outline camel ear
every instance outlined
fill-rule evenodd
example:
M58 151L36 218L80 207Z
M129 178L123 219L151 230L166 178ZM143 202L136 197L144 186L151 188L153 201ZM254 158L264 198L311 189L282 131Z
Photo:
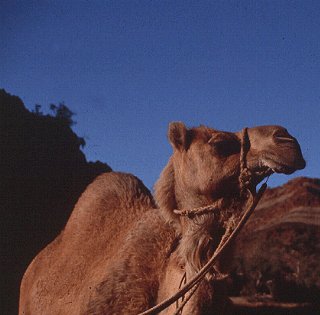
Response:
M187 149L189 145L188 136L188 131L185 125L181 122L173 122L169 124L168 137L170 142L173 147L173 148L177 149L181 151Z

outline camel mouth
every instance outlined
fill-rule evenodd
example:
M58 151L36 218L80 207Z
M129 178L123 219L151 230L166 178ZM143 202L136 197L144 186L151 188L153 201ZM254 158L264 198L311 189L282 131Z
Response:
M274 159L268 158L263 161L263 164L270 168L274 173L283 174L289 175L293 173L297 170L299 169L303 169L305 165L305 161L304 163L301 162L299 166L294 165L294 166Z
M262 181L265 178L273 174L274 172L274 170L268 166L266 165L260 165L258 168L252 169L251 170L253 176L252 181L255 185L256 185Z
M272 174L273 172L274 174L274 170L271 168L267 166L259 168L259 170L255 170L255 172L254 172L256 176L268 176Z
M289 175L295 172L296 170L296 169L286 165L279 165L273 169L275 173L280 173L284 174Z

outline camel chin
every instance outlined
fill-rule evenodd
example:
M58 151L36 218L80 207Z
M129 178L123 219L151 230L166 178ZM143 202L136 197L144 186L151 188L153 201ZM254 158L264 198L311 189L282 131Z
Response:
M304 160L299 161L299 164L290 164L283 161L272 159L266 159L263 161L263 165L264 165L270 169L275 173L289 175L294 173L295 171L300 170L304 168L306 164Z

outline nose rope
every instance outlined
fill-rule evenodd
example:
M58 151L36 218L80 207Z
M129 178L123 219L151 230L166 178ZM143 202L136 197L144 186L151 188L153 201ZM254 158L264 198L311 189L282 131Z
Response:
M249 169L247 165L247 154L250 148L250 143L248 135L248 128L246 127L242 130L241 141L240 162L240 173L239 177L240 195L243 196L246 192L247 190L250 186L252 177L252 173Z
M189 291L189 292L188 296L184 299L179 307L177 307L177 308L173 314L174 315L182 315L182 312L184 307L194 294L198 288L200 284L200 282L197 282ZM184 298L184 295L183 296Z
M181 280L180 279L179 289L178 287L179 291L181 289L182 285L185 285L187 281L186 274L186 272L184 272L184 273ZM179 313L178 310L182 307L180 306L179 305L179 299L177 299L176 304L176 311L178 315L182 314L182 309ZM184 294L181 298L182 305L184 305L185 296Z
M192 289L189 290L187 297L186 295L182 295L181 298L181 305L179 305L179 299L177 299L176 304L176 309L174 313L171 315L182 315L182 312L184 307L188 302L194 294L198 288L200 284L200 282L196 284L195 285ZM187 282L186 272L185 271L179 285L179 291L182 287L183 284L184 286Z
M266 180L265 183L266 184L267 184L269 179L271 175L272 174L268 175Z

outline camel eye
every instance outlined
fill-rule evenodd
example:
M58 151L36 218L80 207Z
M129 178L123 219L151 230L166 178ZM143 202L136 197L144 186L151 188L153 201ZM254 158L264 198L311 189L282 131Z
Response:
M231 155L236 154L240 152L240 143L234 139L214 139L216 140L210 139L210 141L209 142L214 149L214 150L218 155L226 157Z

